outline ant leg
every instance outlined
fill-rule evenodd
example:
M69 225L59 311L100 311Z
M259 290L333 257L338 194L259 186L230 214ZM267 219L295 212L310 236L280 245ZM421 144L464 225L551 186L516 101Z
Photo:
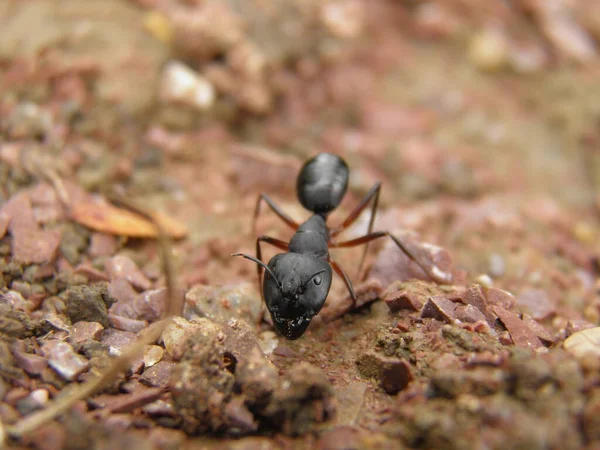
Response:
M280 218L289 226L295 230L300 226L279 207L267 194L261 193L258 198L254 212L253 221L253 234L257 234L257 220L260 212L261 206L262 201L264 201L276 215Z
M352 283L348 276L344 270L337 262L330 258L329 262L336 273L344 282L352 300L352 308L356 303L356 299L357 301L356 295L354 291Z
M365 244L373 240L386 236L390 237L401 250L423 270L433 280L442 284L447 284L451 282L451 275L439 269L436 265L432 263L430 268L416 257L402 241L387 231L377 231L358 238L343 242L330 244L334 248L347 248Z
M262 235L257 238L256 243L256 251L257 259L262 262L262 252L261 248L260 243L263 242L270 244L282 250L288 251L288 243L279 239L267 236ZM260 294L264 301L263 293L262 282L263 267L258 263L257 268L258 281Z
M369 191L360 203L354 209L344 221L341 225L337 227L331 232L331 236L334 237L340 233L356 221L362 212L367 206L372 199L373 201L367 234L371 234L372 232L378 206L381 187L381 182L377 182ZM364 248L357 273L357 278L361 278L360 277L368 249L368 242Z

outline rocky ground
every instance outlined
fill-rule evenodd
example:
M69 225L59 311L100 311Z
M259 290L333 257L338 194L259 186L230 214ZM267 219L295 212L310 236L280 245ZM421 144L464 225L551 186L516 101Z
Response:
M600 439L600 324L598 219L600 171L599 7L593 2L559 0L482 3L468 0L392 1L81 0L5 1L0 4L0 367L0 434L10 448L62 449L94 448L337 449L370 448L596 448ZM302 338L289 342L275 333L258 294L254 264L230 254L255 251L252 218L257 195L266 191L296 221L309 217L295 199L295 177L304 160L323 150L343 155L351 170L349 192L330 224L339 224L377 180L384 183L375 227L399 235L422 260L452 276L447 284L436 283L389 240L370 245L365 274L357 275L361 249L335 250L335 258L353 278L359 299L353 308L342 282L336 279L325 307ZM23 433L26 418L73 398L108 368L175 306L177 315L108 385L72 403L65 413ZM151 212L173 241L170 256L176 287L171 296L153 223L113 199L115 192ZM257 232L288 240L292 232L270 212L262 211ZM343 235L358 237L368 229L367 213Z

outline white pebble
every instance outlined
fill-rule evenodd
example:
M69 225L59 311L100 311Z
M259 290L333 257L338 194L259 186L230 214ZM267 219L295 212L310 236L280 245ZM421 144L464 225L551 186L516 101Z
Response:
M161 89L160 94L162 99L167 102L179 102L187 104L199 110L208 110L213 104L216 96L214 87L209 81L187 66L177 61L171 61L165 66L162 77Z

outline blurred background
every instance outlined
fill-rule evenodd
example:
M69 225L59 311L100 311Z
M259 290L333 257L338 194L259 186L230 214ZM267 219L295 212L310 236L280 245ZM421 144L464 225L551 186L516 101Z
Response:
M343 156L351 170L349 193L330 223L339 223L377 181L384 182L376 228L414 235L446 249L443 257L453 260L457 285L478 282L514 292L519 311L527 311L551 330L551 342L560 342L571 333L600 324L598 289L598 209L600 205L600 1L571 0L151 0L1 0L0 5L0 200L2 204L26 191L33 206L34 231L59 229L63 236L40 234L55 265L39 266L60 281L40 291L38 301L63 290L73 271L92 280L108 280L104 263L118 252L134 261L147 278L139 290L163 285L154 243L117 230L90 227L90 212L68 217L59 201L117 188L139 204L168 216L181 239L173 247L179 287L255 282L255 267L247 261L229 258L232 252L255 252L251 218L258 193L266 192L295 220L308 218L295 196L296 175L304 160L325 150ZM382 244L373 245L368 264L385 289L392 281L410 278ZM0 214L3 283L34 296L37 292L10 267L11 241L6 232L8 219ZM333 336L322 328L317 336L297 343L293 350L325 368L327 356L313 349ZM261 214L258 233L289 239L290 233L271 212ZM378 302L364 329L372 329L391 320ZM340 256L342 264L353 276L360 251ZM364 335L349 317L340 340ZM347 234L357 236L367 231L367 214ZM283 368L292 351L283 346L277 363ZM31 265L46 262L31 250L25 257ZM345 296L344 286L336 281L331 297ZM372 404L393 400L378 391ZM332 380L342 372L335 364L328 368ZM355 354L343 362L355 371ZM513 345L510 336L502 334L501 345ZM252 288L250 297L260 309L259 296Z
M504 268L502 255L531 219L542 228L558 223L585 245L594 241L597 199L600 94L598 48L600 33L600 5L596 2L565 0L521 0L483 3L471 0L407 1L113 0L3 1L0 5L0 77L3 148L2 182L4 199L27 183L30 176L15 163L16 148L25 146L64 177L72 177L90 192L107 185L124 184L128 194L183 220L189 226L189 250L219 238L248 234L252 208L258 191L271 193L293 217L306 217L294 198L295 176L302 161L321 150L342 154L352 169L350 192L342 210L346 211L378 180L383 180L382 226L410 228L465 255L461 263L474 271L489 271L490 257ZM496 237L476 234L491 222L499 232ZM485 245L486 253L471 254L465 240L476 249ZM277 223L265 219L265 233ZM220 267L211 276L222 279Z

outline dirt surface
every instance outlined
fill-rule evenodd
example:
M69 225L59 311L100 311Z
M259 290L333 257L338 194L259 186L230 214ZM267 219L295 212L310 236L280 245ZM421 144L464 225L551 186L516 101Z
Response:
M500 2L356 0L301 1L173 0L5 1L0 4L0 394L0 428L11 448L61 449L98 448L214 449L511 448L544 449L596 448L600 440L600 305L599 290L600 124L600 10L594 2L557 0ZM264 207L255 230L251 229L257 194L268 193L295 221L310 217L295 197L295 178L304 160L320 152L339 153L351 168L349 192L328 223L339 224L378 180L383 184L375 228L398 235L420 259L451 277L444 285L434 281L387 238L370 244L365 272L357 276L362 249L333 250L333 257L351 276L359 298L354 307L341 280L335 280L325 306L302 337L290 342L275 333L259 295L253 262L229 256L236 251L254 254L255 232L289 240L293 231ZM72 394L77 386L101 373L180 298L184 306L157 341L145 346L128 369L108 386L73 405L65 414L22 436L9 431L23 419ZM152 212L172 239L177 295L169 300L152 223L108 198L115 190ZM362 236L369 226L367 212L342 235L348 238Z

